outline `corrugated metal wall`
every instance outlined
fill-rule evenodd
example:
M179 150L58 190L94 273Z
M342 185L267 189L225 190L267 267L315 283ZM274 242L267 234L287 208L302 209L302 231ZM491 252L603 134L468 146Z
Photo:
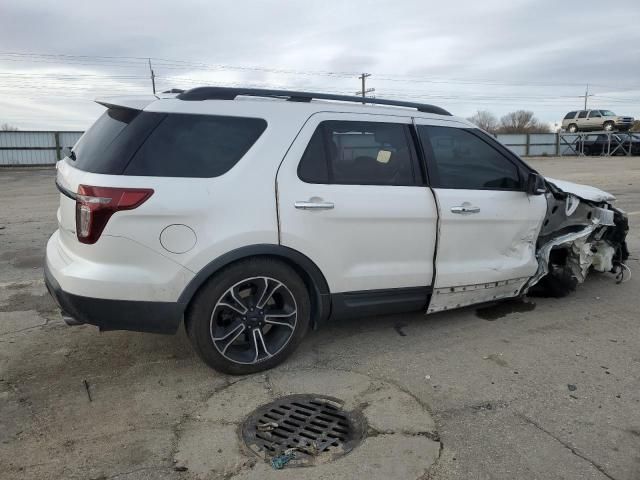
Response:
M53 165L61 157L60 150L65 147L72 147L84 132L70 131L63 132L47 131L0 131L0 166L43 165Z
M72 131L40 131L30 132L26 131L8 132L0 131L0 166L43 165L53 165L60 157L60 149L66 147L72 147L84 132ZM534 155L575 155L575 152L559 139L557 133L549 134L498 134L497 139L517 154L521 156Z

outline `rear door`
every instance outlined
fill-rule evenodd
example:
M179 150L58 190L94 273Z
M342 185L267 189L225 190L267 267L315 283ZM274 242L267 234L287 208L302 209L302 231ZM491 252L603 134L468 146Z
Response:
M591 110L588 115L587 124L589 129L598 130L602 130L603 121L602 116L599 110Z
M309 119L284 159L277 176L278 207L282 245L295 249L309 257L325 275L332 293L356 292L375 293L371 298L381 299L381 294L400 295L416 287L422 296L422 305L426 304L428 288L432 282L437 213L433 195L425 185L412 137L410 117L356 114L317 113Z
M528 196L525 190L527 172L525 167L515 160L490 138L477 129L457 128L440 123L419 120L417 128L427 159L429 180L437 200L440 215L438 245L436 255L434 292L427 312L435 312L477 303L515 296L527 280L537 269L535 243L546 212L546 200L544 196Z
M579 111L575 122L580 129L588 129L588 121L587 117L588 111L584 110L583 111Z

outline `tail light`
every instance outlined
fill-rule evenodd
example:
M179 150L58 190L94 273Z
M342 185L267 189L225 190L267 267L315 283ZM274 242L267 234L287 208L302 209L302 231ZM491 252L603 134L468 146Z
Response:
M83 243L92 244L98 240L111 216L118 211L135 209L147 200L153 193L153 189L98 187L83 185L79 185L76 197L76 232L78 240Z

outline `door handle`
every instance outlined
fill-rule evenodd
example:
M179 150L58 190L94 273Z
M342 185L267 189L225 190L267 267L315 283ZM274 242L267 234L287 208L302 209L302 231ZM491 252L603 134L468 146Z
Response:
M451 212L453 213L467 215L465 214L470 214L479 213L480 211L480 207L474 206L472 206L468 204L464 204L460 206L455 206L451 208Z
M308 201L297 201L293 204L296 209L307 210L328 210L334 208L334 202Z

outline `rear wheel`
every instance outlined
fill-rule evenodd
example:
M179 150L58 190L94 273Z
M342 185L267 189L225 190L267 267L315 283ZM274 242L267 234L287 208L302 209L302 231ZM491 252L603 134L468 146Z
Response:
M309 296L303 281L289 265L267 258L256 258L239 262L228 267L211 278L198 293L187 312L186 324L188 336L199 355L210 367L222 372L232 374L248 374L268 369L280 363L293 352L307 331L310 321L310 305Z
M568 131L571 133L573 133L577 132L577 125L575 124L570 124L568 127Z

